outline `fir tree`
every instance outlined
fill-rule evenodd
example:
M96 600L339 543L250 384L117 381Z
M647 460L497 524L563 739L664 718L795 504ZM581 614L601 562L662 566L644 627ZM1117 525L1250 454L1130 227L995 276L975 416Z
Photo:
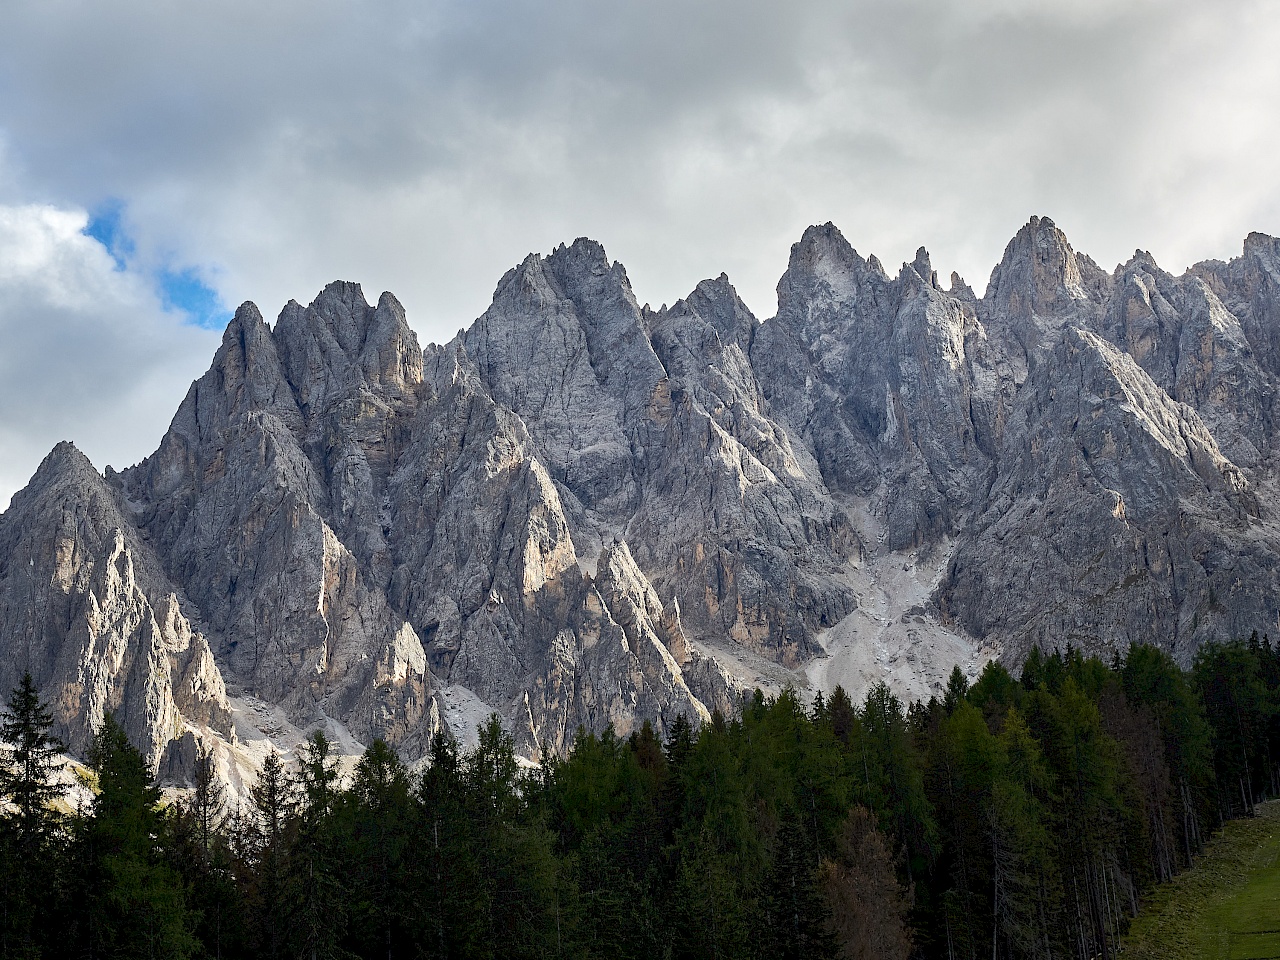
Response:
M812 843L791 817L787 817L776 839L775 851L763 885L763 925L757 933L756 945L760 956L785 960L834 960L837 941L827 926L828 910L821 897L816 882L816 861Z
M201 743L197 749L191 795L176 805L166 823L166 843L172 867L184 880L190 893L190 901L200 906L196 932L210 957L218 960L228 953L234 954L247 935L242 894L236 883L236 862L225 829L227 816L224 785L218 774L214 754L209 746Z
M339 796L337 763L333 757L331 744L321 730L309 736L303 749L298 779L300 798L296 841L290 861L289 887L291 894L295 951L305 960L327 960L346 956L342 941L345 934L349 900L339 860L333 815Z
M353 905L350 922L350 938L353 949L361 956L375 956L390 959L414 955L412 939L406 922L411 909L410 870L417 811L412 802L409 777L398 757L384 741L375 739L358 763L351 788L345 795L343 807L350 894Z
M52 803L62 795L62 788L54 782L60 764L59 754L67 748L53 733L53 719L48 709L40 700L30 672L26 672L8 700L8 706L0 718L0 739L4 744L4 762L0 764L0 795L13 806L13 814L6 817L17 836L20 847L30 856L35 856L59 822L52 808Z
M263 769L250 794L256 819L253 848L254 871L249 901L255 947L258 954L266 960L277 960L286 955L290 911L287 896L291 828L296 807L295 791L278 753L272 750L264 760Z
M153 785L144 759L112 716L108 715L96 734L89 758L95 792L87 817L82 815L76 826L77 888L74 893L76 926L71 932L81 954L98 957L166 957L180 960L196 952L198 945L192 931L194 917L187 908L180 878L162 862L158 846L163 827L159 790Z
M0 900L0 956L38 956L40 941L51 924L50 902L60 890L59 868L62 851L63 818L52 806L63 794L55 779L60 764L59 753L66 748L52 733L53 721L49 710L40 700L30 673L26 673L9 698L8 708L0 718L0 740L4 744L0 770L0 797L8 807L0 824L0 868L5 892Z

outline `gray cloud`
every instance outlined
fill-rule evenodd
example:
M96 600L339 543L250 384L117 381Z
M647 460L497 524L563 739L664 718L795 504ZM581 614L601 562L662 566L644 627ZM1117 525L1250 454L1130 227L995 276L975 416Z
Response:
M84 235L85 213L38 205L0 207L0 508L4 507L56 441L71 438L99 465L126 466L152 450L191 378L198 375L218 341L218 335L188 325L163 311L144 278L118 268L103 246Z
M589 234L627 265L640 299L668 303L725 269L754 309L767 317L788 249L808 223L834 220L859 249L895 264L926 244L941 272L957 269L980 290L1008 238L1033 212L1054 216L1078 246L1109 266L1142 245L1171 269L1236 252L1249 229L1280 233L1280 185L1272 170L1280 143L1280 8L1271 0L1075 0L942 0L623 2L348 2L344 0L172 4L67 2L8 6L0 20L0 202L92 209L112 197L123 201L139 276L161 264L196 267L230 304L252 297L269 316L289 297L305 300L335 276L362 281L370 295L394 289L424 337L442 340L483 310L497 277L526 253ZM158 322L176 351L204 345L171 318ZM35 447L57 438L27 431Z

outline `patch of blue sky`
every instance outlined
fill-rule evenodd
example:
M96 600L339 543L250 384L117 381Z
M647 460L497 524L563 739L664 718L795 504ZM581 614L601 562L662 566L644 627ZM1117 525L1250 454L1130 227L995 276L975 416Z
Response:
M232 315L222 302L216 291L206 284L195 268L188 267L180 270L166 268L160 271L157 277L163 303L166 308L183 312L198 326L208 329L222 329L229 321Z
M125 269L127 259L135 252L135 244L126 231L123 223L124 203L112 197L92 212L84 233L99 242L113 258L117 270Z
M220 329L225 326L231 316L215 290L206 283L199 270L193 267L180 268L165 267L151 275L165 309L184 313L194 325L209 329ZM128 232L124 217L125 205L120 199L111 198L93 210L83 233L100 243L113 259L117 270L126 270L137 246Z

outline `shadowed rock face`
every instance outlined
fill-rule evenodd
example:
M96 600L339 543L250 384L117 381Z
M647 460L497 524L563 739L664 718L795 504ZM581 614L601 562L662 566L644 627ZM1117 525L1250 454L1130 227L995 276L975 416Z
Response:
M30 668L74 751L83 751L105 711L115 710L154 765L178 768L198 737L233 745L232 713L249 703L298 728L336 723L360 743L380 736L416 759L438 729L468 735L457 692L500 713L528 756L567 749L578 727L619 732L732 710L743 686L877 670L899 679L916 661L931 673L913 691L943 681L957 650L981 647L1016 664L1037 643L1104 651L1138 641L1159 643L1186 662L1204 640L1277 627L1280 611L1277 426L1280 389L1280 241L1253 233L1240 258L1169 276L1141 251L1110 275L1074 249L1050 219L1033 218L1011 241L981 300L956 274L944 291L924 248L892 278L874 257L862 258L832 224L810 228L792 250L774 319L758 322L723 275L657 312L638 304L623 268L587 239L526 260L501 279L489 310L449 345L421 347L393 295L370 305L356 283L329 284L309 307L290 302L272 328L246 303L229 325L209 371L192 386L155 454L135 467L103 477L68 443L57 447L0 521L0 683L10 687ZM918 657L902 643L936 644Z
M1259 517L1260 504L1242 471L1226 459L1198 413L1170 398L1130 358L1096 335L1068 326L1052 354L1024 390L1005 433L1003 460L1009 465L994 485L985 511L962 536L940 595L940 604L973 634L1003 636L1008 656L1022 656L1034 643L1072 643L1097 651L1138 642L1160 642L1186 661L1201 641L1256 629L1274 601L1280 558Z

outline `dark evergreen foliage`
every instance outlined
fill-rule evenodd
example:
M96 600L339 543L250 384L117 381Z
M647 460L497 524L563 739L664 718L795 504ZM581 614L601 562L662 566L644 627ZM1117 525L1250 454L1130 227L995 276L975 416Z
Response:
M1019 678L993 663L972 683L954 673L940 699L907 706L879 684L858 705L840 688L805 707L794 692L746 697L735 717L717 716L699 729L678 716L661 742L648 724L626 737L580 732L568 756L525 771L495 716L470 752L437 735L421 775L409 772L386 743L374 742L345 778L329 741L318 732L305 743L291 769L272 753L242 810L223 795L213 753L200 750L192 789L180 802L163 803L138 752L108 717L91 753L93 800L71 815L56 777L60 745L29 677L14 692L3 720L0 957L449 958L844 958L1109 958L1147 890L1187 867L1216 825L1280 791L1280 654L1265 637L1203 647L1189 672L1156 649L1137 646L1108 664L1073 650L1031 654Z

